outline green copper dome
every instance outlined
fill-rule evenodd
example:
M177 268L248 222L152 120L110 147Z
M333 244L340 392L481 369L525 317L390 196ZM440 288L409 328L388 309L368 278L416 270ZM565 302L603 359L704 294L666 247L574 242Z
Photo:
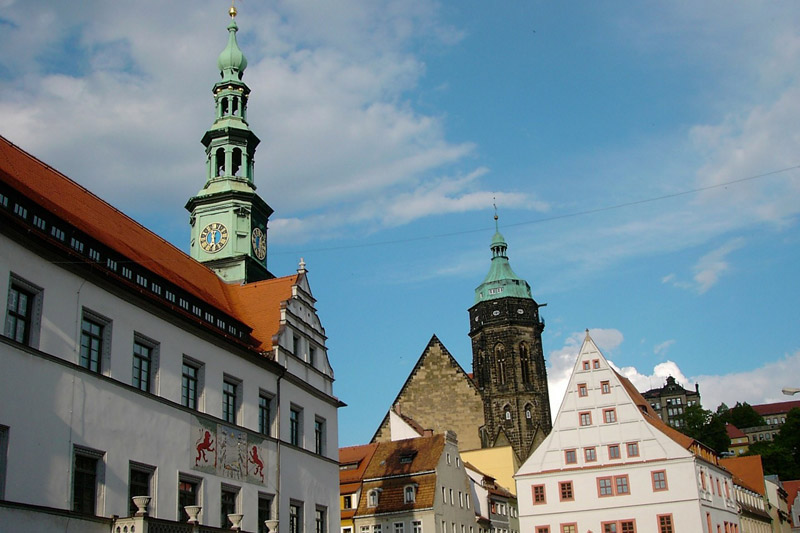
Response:
M512 297L532 299L530 286L527 282L516 275L510 266L506 252L507 244L499 229L493 236L491 245L492 255L492 260L489 271L482 284L475 289L475 303L507 297Z
M223 81L237 80L241 80L243 73L247 66L247 61L238 45L236 38L236 33L239 29L233 17L227 28L229 32L229 38L227 46L220 54L218 58L218 65Z

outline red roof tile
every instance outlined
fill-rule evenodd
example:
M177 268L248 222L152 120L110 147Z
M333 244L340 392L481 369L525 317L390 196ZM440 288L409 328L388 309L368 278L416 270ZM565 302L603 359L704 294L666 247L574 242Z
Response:
M745 434L740 430L732 424L726 423L725 427L728 437L732 439L737 438L747 438L746 434Z
M742 482L744 486L762 495L766 494L765 493L764 474L761 456L755 455L751 456L744 456L725 458L720 459L720 464L734 475L738 482Z
M788 500L788 506L792 507L797 496L800 491L800 480L782 481L783 486L786 491L788 495L787 502ZM794 524L795 527L800 526L800 524Z
M445 437L441 433L428 437L423 437L378 443L379 445L364 475L364 479L372 479L390 476L406 475L435 470L444 449Z
M778 402L774 403L754 405L750 406L760 415L763 416L786 413L793 408L800 408L800 400L796 400L794 401Z
M270 351L273 346L273 337L279 332L282 304L292 297L292 287L297 281L299 274L289 276L245 284L244 285L232 284L224 286L235 315L253 328L253 336L257 338L259 351Z
M272 349L273 337L280 329L280 305L291 297L293 284L297 282L298 274L244 285L227 284L211 270L81 186L0 136L0 179L28 198L111 249L187 292L191 295L251 327L254 340L252 347L260 352Z
M614 371L629 396L639 409L646 421L683 447L689 450L696 441L690 437L678 431L662 421L658 415L649 404L628 379Z
M339 449L339 456L340 470L339 475L340 481L340 492L345 493L341 486L345 484L356 484L355 488L351 488L347 492L354 492L357 488L364 476L363 475L373 456L378 446L376 443L369 444L342 448ZM342 468L340 467L348 464L356 463L356 467L351 469Z

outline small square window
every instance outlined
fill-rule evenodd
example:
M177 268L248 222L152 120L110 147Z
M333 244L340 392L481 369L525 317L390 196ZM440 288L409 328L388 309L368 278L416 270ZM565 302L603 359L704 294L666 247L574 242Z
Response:
M616 413L615 409L611 408L612 409L607 409L603 410L603 414L604 422L607 423L613 423L617 421L616 417Z
M667 490L666 470L660 470L658 471L651 472L652 478L653 491L660 491Z
M571 481L566 481L564 482L559 482L559 486L560 500L563 501L569 501L574 500L573 486Z
M590 362L588 361L584 361L583 360L582 365L583 370L590 370Z
M578 384L578 393L579 397L587 397L588 395L588 389L586 384L584 383L580 383L582 384Z
M629 457L638 457L639 455L639 447L637 442L632 442L626 444L628 458Z
M585 461L588 462L593 462L597 460L596 451L597 450L593 447L589 447L584 449Z
M592 361L593 367L595 369L599 369L600 367L599 361L600 360L596 359Z
M568 464L573 464L577 463L576 452L577 451L573 449L571 450L565 450L565 463Z
M579 418L580 426L590 426L592 423L591 417L591 413L589 412L580 412L579 414Z
M602 394L610 394L610 382L608 381L601 381L601 390Z

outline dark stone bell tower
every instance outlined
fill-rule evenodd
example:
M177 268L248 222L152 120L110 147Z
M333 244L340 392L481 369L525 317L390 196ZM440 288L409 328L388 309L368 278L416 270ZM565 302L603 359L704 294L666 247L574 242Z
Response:
M549 433L552 427L546 372L541 337L545 322L539 317L539 304L532 298L529 284L514 273L506 256L507 244L498 230L491 241L492 263L487 277L475 292L475 305L469 309L474 378L483 398L485 422L481 435L482 447L511 446L520 462L524 461Z

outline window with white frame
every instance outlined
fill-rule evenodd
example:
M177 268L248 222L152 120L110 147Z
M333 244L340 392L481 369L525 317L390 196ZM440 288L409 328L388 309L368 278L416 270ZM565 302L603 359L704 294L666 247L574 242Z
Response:
M416 495L416 485L407 485L404 489L404 503L414 503Z
M378 489L373 489L368 492L368 507L377 507L379 502L379 498L380 490Z

